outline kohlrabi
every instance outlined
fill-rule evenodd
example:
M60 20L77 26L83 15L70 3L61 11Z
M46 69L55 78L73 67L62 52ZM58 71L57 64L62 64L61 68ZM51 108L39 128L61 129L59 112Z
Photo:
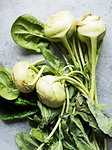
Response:
M104 22L100 19L100 17L99 17L91 14L85 15L78 21L77 22L77 31L79 39L87 44L88 49L89 61L89 67L91 74L91 80L90 97L93 101L95 97L95 86L96 82L95 80L96 76L95 71L96 67L97 55L97 48L98 42L102 40L102 39L105 34L106 30L106 26ZM96 102L97 104L97 100L96 98Z
M14 85L15 83L16 88L20 89L18 90L24 93L29 93L33 91L35 87L35 84L30 84L35 78L37 74L36 73L33 69L32 70L30 66L32 65L28 62L21 62L23 61L20 62L14 65L16 66L13 67L12 74L12 78Z
M71 48L67 40L67 39L71 37L75 31L76 27L76 21L74 17L70 12L66 11L61 11L63 12L60 12L50 17L47 21L44 28L45 34L45 35L49 41L56 42L62 42L70 54L73 62L75 65L76 61Z
M54 83L53 82L56 78L57 77L50 75L46 75L48 76L44 76L39 79L36 84L36 92L38 93L39 97L42 102L43 103L49 107L53 108L57 108L61 106L65 100L66 98L65 90L64 88L64 84L59 81Z

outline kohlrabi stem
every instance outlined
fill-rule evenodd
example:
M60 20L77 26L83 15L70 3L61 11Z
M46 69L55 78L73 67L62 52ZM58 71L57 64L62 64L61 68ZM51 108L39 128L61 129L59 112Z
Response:
M66 75L69 76L73 74L74 75L79 74L86 78L88 81L88 79L85 74L81 71L72 71Z
M76 80L70 77L62 76L61 77L57 77L53 82L59 81L60 80L64 80L70 83L77 88L86 96L88 96L89 93L88 92L84 85L79 82Z
M34 85L37 81L41 75L45 68L45 66L42 66L42 67L39 72L35 78L30 84L30 85Z
M97 91L96 84L96 80L95 83L95 95L94 93L95 99L95 104L98 104Z
M69 53L70 54L74 65L76 64L76 60L74 55L73 54L72 50L67 40L66 36L65 35L62 39L62 42Z
M45 68L52 72L54 74L58 74L54 71L56 70L54 70L46 65L45 64Z
M45 59L43 58L37 61L32 63L33 66L35 66L39 64L40 63L45 62Z
M56 50L60 53L64 60L65 60L66 64L69 64L67 58L65 56L56 45L52 42L52 44Z
M104 150L107 150L107 141L108 140L104 139Z
M82 66L77 52L76 44L75 39L75 34L73 37L73 48L74 56L76 57L78 64L79 62L80 69L82 72Z
M85 66L85 63L82 51L81 45L79 39L77 39L78 47L80 57L83 67Z
M90 96L91 100L95 101L94 100L95 87L96 77L96 57L97 43L97 38L96 37L92 37L91 40L91 54L92 62L91 66L92 64L91 73L91 85Z
M57 129L61 121L61 117L63 116L65 109L65 103L64 101L61 113L59 118L58 119L57 123L56 124L51 132L47 138L48 141L53 135ZM43 150L41 149L45 144L46 143L42 143L37 150Z
M88 66L89 64L89 69L91 69L92 65L92 61L91 50L91 46L89 42L87 45L88 52L89 62Z
M96 66L97 64L101 50L102 50L103 40L102 40L100 44L100 46L98 50L96 51L98 51L96 57Z
M63 71L70 67L75 68L74 65L68 65L64 67L63 70ZM72 70L73 70L73 69L72 68Z
M66 92L67 100L66 113L68 113L70 103L69 98L69 94L68 87L66 87Z
M31 65L27 68L29 68L33 69L37 74L39 71L35 66Z

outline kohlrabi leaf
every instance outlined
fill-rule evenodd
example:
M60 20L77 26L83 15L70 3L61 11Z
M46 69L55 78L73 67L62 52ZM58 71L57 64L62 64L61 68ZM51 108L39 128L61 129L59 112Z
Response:
M58 57L57 59L57 57L53 55L51 51L42 46L41 47L41 51L44 57L51 67L55 69L57 71L62 72L63 67L64 65L62 61L61 63Z
M31 128L31 129L30 133L32 137L41 142L47 141L46 140L48 136L48 133L46 132L42 132L44 131L39 128Z
M99 127L103 132L111 137L112 137L112 118L109 117L103 114L103 113L100 109L99 105L96 105L92 100L88 99L87 98L87 103L90 110L93 115L94 116Z
M24 118L31 115L35 114L38 110L36 107L30 107L32 106L28 107L24 107L13 105L12 103L8 102L5 100L4 101L1 97L0 102L0 118L3 120L11 120Z
M21 97L19 97L14 101L12 103L19 106L28 106L26 105L36 106L36 103L32 102L29 100L25 99Z
M42 118L42 122L46 125L47 125L53 121L57 116L58 115L59 115L61 110L59 107L58 109L50 108L44 105L39 101L37 103L39 108L41 112Z
M70 117L71 124L70 125L70 132L72 135L75 141L77 148L81 150L97 150L95 146L90 140L85 131L81 122L79 118L75 116L75 118L72 114Z
M75 87L71 86L69 88L69 99L73 99L72 98L75 92Z
M19 96L20 92L19 93L18 89L16 89L12 81L11 74L11 69L7 67L3 66L0 66L0 96L8 100L13 100L17 98Z
M70 142L69 144L69 142L64 140L63 142L63 146L65 150L78 150L73 144L72 146Z
M20 132L15 135L15 140L18 146L21 150L36 150L39 146L39 145L36 140L35 140L26 133Z
M63 148L62 141L60 140L56 142L55 142L50 146L48 150L63 150Z
M40 46L45 47L49 46L48 45L48 40L47 42L44 34L44 24L41 22L36 18L31 15L27 14L25 14L17 18L15 22L13 24L11 30L11 34L13 39L16 43L17 44L22 47L27 49L34 50L37 52L40 52Z

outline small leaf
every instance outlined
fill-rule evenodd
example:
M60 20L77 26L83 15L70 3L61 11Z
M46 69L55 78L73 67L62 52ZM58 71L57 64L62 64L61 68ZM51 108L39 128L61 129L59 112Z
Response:
M30 132L31 136L37 140L41 142L42 142L46 141L46 137L47 139L48 134L44 132L39 128L32 128Z
M51 67L55 69L57 71L62 72L64 64L62 63L64 62L60 62L58 58L52 54L52 52L44 47L42 47L40 48L42 53L44 57Z
M69 89L69 97L71 100L75 92L75 88L72 86L70 86Z
M46 125L48 125L50 123L60 114L61 108L57 109L47 107L44 105L39 101L37 103L39 108L41 112L42 118L42 122Z
M60 139L58 142L54 142L49 148L49 150L63 150L63 148L62 141Z
M18 146L21 150L36 150L39 146L39 144L26 133L20 132L16 134L15 139L16 142Z

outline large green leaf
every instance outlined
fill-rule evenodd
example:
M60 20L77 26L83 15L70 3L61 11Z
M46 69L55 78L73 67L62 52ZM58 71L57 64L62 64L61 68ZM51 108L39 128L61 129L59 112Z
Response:
M0 66L0 96L8 100L13 100L17 98L19 96L20 92L19 93L18 89L16 89L12 81L11 74L11 69L7 67L3 66Z
M58 115L60 114L61 108L56 109L52 108L50 108L46 106L39 101L37 103L40 110L41 111L42 121L45 125L47 125L53 121L57 116Z
M24 107L13 105L12 103L8 102L7 102L1 98L0 107L0 118L3 120L11 120L24 118L31 115L35 114L38 110L36 107Z
M93 115L94 116L99 127L104 133L110 135L108 136L112 137L112 118L110 118L103 114L103 112L99 109L101 109L98 104L97 106L92 100L88 99L87 98L87 103L90 110Z
M26 133L20 132L21 133L17 133L15 137L15 140L18 146L21 150L36 150L39 146L37 142L35 141L37 140L35 140Z
M44 24L41 22L36 18L31 15L27 14L25 14L21 16L16 19L16 20L13 24L11 30L11 34L13 39L16 43L17 44L22 47L27 49L34 50L37 52L40 52L40 46L46 47L48 46L48 42L45 39L44 31L43 27L44 29Z
M92 141L89 140L89 138L86 133L80 120L78 117L74 117L72 114L70 117L71 122L70 129L71 134L72 134L76 144L77 148L81 150L97 150L94 144L90 142Z

